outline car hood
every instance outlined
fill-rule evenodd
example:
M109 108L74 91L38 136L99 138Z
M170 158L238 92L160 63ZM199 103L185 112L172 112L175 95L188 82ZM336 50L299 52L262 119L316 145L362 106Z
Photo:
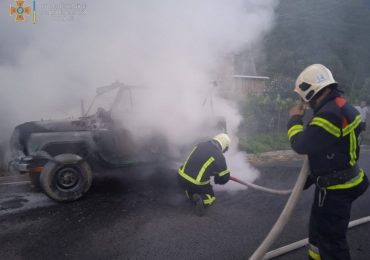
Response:
M87 124L82 120L43 120L41 121L37 121L27 122L20 125L16 127L16 128L20 130L20 132L28 132L32 133L43 132L58 132L79 131L83 131L88 130Z

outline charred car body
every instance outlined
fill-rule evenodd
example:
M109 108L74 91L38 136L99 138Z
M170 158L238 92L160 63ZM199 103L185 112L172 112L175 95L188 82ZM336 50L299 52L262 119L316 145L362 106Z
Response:
M32 184L36 187L40 188L52 199L58 201L71 201L81 198L89 189L92 183L93 173L103 169L124 168L130 166L146 164L161 164L168 161L170 154L166 138L160 134L152 132L142 137L139 143L127 129L118 124L112 119L111 112L121 100L123 92L128 92L130 106L132 106L132 99L131 92L134 87L115 82L114 84L97 89L97 98L113 90L117 90L113 103L108 110L99 107L93 115L86 115L76 120L49 121L37 121L24 123L16 127L11 138L11 150L13 159L10 165L16 171L25 174L29 174ZM219 120L215 124L217 131L226 131L226 126L224 120Z

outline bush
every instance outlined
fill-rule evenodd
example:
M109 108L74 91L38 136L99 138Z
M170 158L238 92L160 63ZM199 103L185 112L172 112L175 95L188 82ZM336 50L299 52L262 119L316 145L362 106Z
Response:
M289 109L294 105L295 101L289 98L283 99L278 95L276 97L272 97L268 95L250 95L239 104L243 120L239 128L239 132L242 134L262 134L260 133L269 134L274 134L279 133L285 130L287 122L289 118L288 113Z
M275 134L257 134L245 137L240 137L239 144L239 149L248 153L252 153L257 154L270 151L290 149L290 145L287 136L286 132L283 132Z

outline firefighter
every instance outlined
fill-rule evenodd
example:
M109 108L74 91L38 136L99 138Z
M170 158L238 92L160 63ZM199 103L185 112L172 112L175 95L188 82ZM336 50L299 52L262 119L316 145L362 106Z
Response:
M311 173L306 182L305 190L312 184L315 184L314 200L312 205L309 226L309 244L308 253L309 259L350 259L350 255L346 237L347 228L350 219L351 207L353 201L365 192L369 185L367 177L362 169L358 166L359 150L358 138L360 131L361 117L356 109L342 97L342 91L338 89L338 84L334 79L329 69L320 64L313 64L304 69L296 80L294 91L299 95L303 102L308 103L313 111L313 116L305 127L302 120L305 110L303 105L294 105L289 112L290 118L287 126L289 139L293 150L300 154L308 154Z
M187 198L191 200L196 207L196 213L199 215L203 215L206 207L210 206L214 203L215 198L212 186L210 183L210 178L214 176L214 183L223 185L228 182L230 176L230 172L227 167L225 158L223 154L228 150L230 143L230 139L228 135L223 133L217 135L211 140L197 144L178 171L178 178L181 186L185 191Z

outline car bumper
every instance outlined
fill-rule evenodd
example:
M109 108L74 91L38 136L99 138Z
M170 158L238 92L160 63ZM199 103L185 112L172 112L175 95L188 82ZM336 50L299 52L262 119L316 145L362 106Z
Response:
M45 163L45 161L35 160L35 158L29 157L22 157L24 158L19 158L15 160L12 161L11 164L12 169L20 173L26 173L31 172L38 171L42 168Z
M16 163L14 164L13 165L14 169L19 172L22 173L29 172L30 170L30 164L24 163Z

